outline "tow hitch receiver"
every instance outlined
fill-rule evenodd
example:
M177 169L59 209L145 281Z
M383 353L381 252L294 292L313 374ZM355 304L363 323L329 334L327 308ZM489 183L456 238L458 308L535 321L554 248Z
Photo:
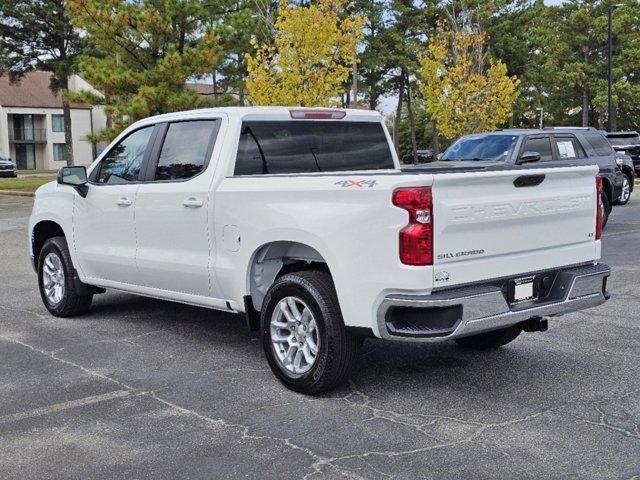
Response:
M533 317L521 323L522 330L526 332L545 332L548 328L548 319L545 317Z

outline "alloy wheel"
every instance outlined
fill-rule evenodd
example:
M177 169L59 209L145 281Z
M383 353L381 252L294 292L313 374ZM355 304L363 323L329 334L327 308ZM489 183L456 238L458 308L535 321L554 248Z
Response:
M61 259L55 252L50 252L45 258L42 270L42 277L44 292L48 302L52 305L57 305L63 299L65 290L65 277L64 270Z
M315 318L309 307L299 298L292 296L288 296L279 301L274 310L271 318L270 327L271 342L278 361L283 368L294 374L304 374L312 368L317 358L320 344L320 338Z

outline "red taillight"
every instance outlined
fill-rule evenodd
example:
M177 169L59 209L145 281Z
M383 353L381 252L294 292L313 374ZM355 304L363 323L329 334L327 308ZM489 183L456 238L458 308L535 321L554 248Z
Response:
M596 214L595 237L596 241L601 238L603 229L603 224L604 206L602 200L603 182L600 176L595 176L596 188Z
M346 116L346 112L341 110L319 109L291 109L290 114L291 118L296 119L341 119Z
M409 224L402 229L399 234L399 251L401 263L409 265L431 265L433 261L433 229L432 206L432 196L430 187L407 187L395 189L392 199L394 205L409 211Z

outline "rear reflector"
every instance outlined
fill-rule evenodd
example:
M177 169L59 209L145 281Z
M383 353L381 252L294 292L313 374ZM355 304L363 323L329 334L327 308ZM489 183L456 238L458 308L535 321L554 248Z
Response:
M600 239L602 235L603 228L604 206L602 200L603 186L603 182L601 176L595 176L596 188L596 214L595 237L596 240Z
M433 264L433 229L432 206L432 195L430 187L407 187L396 189L393 193L392 201L394 205L407 210L409 214L409 223L399 232L399 254L402 264L421 266Z
M341 110L311 109L291 109L290 114L291 118L296 119L341 119L346 116L346 112Z

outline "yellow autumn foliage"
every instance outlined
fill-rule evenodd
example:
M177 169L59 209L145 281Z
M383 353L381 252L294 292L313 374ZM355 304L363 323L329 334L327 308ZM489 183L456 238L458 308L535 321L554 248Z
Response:
M357 61L356 45L362 36L363 18L355 15L342 16L345 6L344 0L321 0L308 6L300 7L284 5L280 7L275 25L276 33L273 45L257 46L255 56L247 55L248 75L246 85L249 99L256 105L314 106L331 106L336 103L350 74L353 63Z
M439 131L446 138L453 139L465 134L493 130L507 120L511 114L513 104L518 94L517 87L519 82L515 76L508 76L506 65L498 60L491 60L485 66L483 48L486 37L480 33L458 30L456 31L445 31L432 38L426 55L420 59L421 69L421 78L420 89L425 100L428 113L435 121Z

